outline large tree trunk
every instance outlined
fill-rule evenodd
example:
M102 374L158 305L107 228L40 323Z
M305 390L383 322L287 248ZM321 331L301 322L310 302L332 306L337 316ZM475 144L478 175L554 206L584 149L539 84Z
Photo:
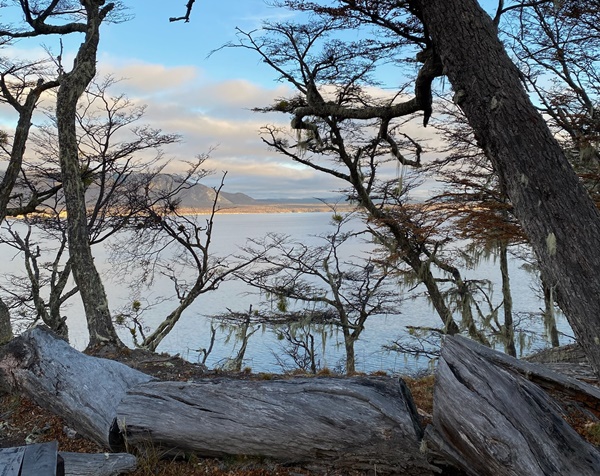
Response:
M557 300L596 371L600 373L600 230L600 213L569 164L566 157L541 116L532 104L520 80L520 74L500 43L491 20L475 0L415 0L414 4L420 6L424 23L455 92L455 100L464 112L475 132L477 140L492 161L507 195L538 257L545 281L557 288Z
M111 318L106 294L92 255L88 232L84 185L82 179L82 172L79 161L78 146L75 123L77 102L95 75L96 71L96 57L99 38L99 29L103 18L108 12L112 4L100 10L103 0L83 0L87 15L87 29L84 41L79 48L72 71L63 74L60 79L60 84L57 95L56 110L60 161L67 213L69 248L74 277L80 292L86 315L90 339L89 343L90 347L106 344L122 345L116 333Z
M211 457L238 455L265 457L286 463L371 471L381 474L419 475L433 473L420 450L421 428L410 395L402 381L385 378L299 378L269 381L222 379L205 380L198 383L152 382L132 388L119 406L117 418L128 444L143 447L151 443L162 450L177 454L190 453Z
M443 347L435 382L433 425L427 429L425 438L429 452L435 462L438 458L462 469L472 476L505 476L526 475L530 476L561 475L591 476L600 474L600 451L584 440L566 421L566 412L561 408L560 400L571 400L568 404L571 411L578 406L582 415L587 414L591 420L599 421L594 416L600 402L600 389L553 372L541 366L520 361L461 337L447 337Z

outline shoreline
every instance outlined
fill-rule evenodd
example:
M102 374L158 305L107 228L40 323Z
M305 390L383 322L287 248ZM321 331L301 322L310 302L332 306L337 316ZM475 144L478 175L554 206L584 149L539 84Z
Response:
M356 206L346 204L342 205L337 205L333 208L324 204L283 204L253 205L237 205L225 206L216 209L216 214L256 214L291 213L323 213L328 212L332 213L337 212L349 212L355 210ZM179 213L190 215L206 215L212 213L212 207L193 208L183 207L179 209Z

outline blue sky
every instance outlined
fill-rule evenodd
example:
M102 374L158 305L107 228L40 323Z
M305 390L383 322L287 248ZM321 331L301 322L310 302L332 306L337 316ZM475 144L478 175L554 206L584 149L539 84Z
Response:
M276 75L248 50L236 49L223 49L210 56L210 52L235 39L235 27L248 31L259 28L262 21L289 18L290 13L267 5L263 0L199 0L195 3L191 22L169 22L168 17L184 15L186 1L132 0L123 2L130 8L131 19L127 22L103 25L98 58L99 75L110 74L123 79L113 90L114 94L124 92L137 104L147 104L147 110L144 122L168 132L176 132L182 135L183 143L165 149L164 153L176 163L214 149L206 165L219 173L227 170L226 191L246 193L256 198L289 197L325 197L333 195L343 184L326 176L298 166L268 150L259 137L260 127L268 123L285 126L290 119L280 115L265 115L253 113L248 109L267 105L274 99L290 93L287 85L277 82ZM20 57L47 56L36 39L18 42L8 53ZM80 39L75 36L65 42L65 64L67 68ZM7 128L11 117L0 107L0 124ZM52 40L44 39L44 45L57 52L59 46ZM8 20L7 11L3 10L3 22Z

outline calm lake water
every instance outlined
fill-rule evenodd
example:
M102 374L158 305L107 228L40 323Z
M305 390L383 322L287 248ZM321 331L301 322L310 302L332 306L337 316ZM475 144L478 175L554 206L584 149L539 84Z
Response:
M356 344L357 370L367 372L381 370L397 373L411 373L427 367L428 359L416 359L383 350L382 346L407 334L405 326L440 326L439 319L425 298L421 296L402 302L400 315L375 316L368 320L361 338ZM331 213L282 213L278 214L224 214L216 217L216 226L213 237L213 254L220 255L232 254L245 244L247 238L257 238L268 232L285 233L306 243L319 242L314 236L327 232ZM210 316L225 312L227 308L241 312L248 310L251 304L255 309L263 298L248 294L249 288L240 282L226 282L216 291L201 296L184 314L170 335L163 340L158 350L179 355L191 361L199 361L199 349L207 347L210 342ZM275 355L281 356L283 343L270 331L259 330L251 337L246 354L245 364L255 372L266 371L280 372ZM518 319L531 314L539 314L543 304L534 291L535 279L522 269L519 261L512 259L510 263L511 280L515 313ZM137 297L131 295L124 281L108 278L110 267L107 251L101 247L95 247L96 262L101 273L106 276L105 287L113 310L129 305ZM82 308L76 297L64 312L68 319L72 344L79 349L86 346L86 331ZM217 366L236 355L239 344L227 331L219 331L215 346L207 361L209 367ZM326 346L317 346L321 365L334 369L339 367L344 355L341 335L334 333L327 337ZM500 275L497 263L490 260L482 262L476 269L464 271L464 277L472 279L489 279L495 283L493 301L500 303ZM144 314L145 323L153 329L174 306L172 301L163 303ZM22 266L14 253L4 245L0 245L0 251L5 262L4 274L14 272ZM169 281L158 279L155 286L143 296L149 299L171 295L173 291ZM357 256L372 249L372 244L358 243L346 254ZM530 331L543 334L543 325L538 320L522 324ZM131 343L131 337L125 328L118 331L125 342ZM560 330L571 335L567 323L562 319L559 323ZM545 342L535 341L533 347L543 346ZM418 288L412 295L420 293Z

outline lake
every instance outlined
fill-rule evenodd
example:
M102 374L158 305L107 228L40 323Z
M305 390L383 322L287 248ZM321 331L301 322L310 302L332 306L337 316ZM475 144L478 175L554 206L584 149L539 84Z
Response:
M402 302L399 315L372 316L366 323L365 330L356 344L357 371L369 372L382 370L394 373L413 373L428 366L428 360L424 358L417 359L384 350L381 346L407 334L405 326L425 326L440 327L440 321L418 287L411 295L420 295ZM171 333L162 342L158 350L179 355L191 361L198 361L200 357L199 349L209 347L211 316L225 312L227 308L240 312L247 311L251 304L255 309L264 298L247 292L252 290L241 282L226 282L216 291L201 296L184 314ZM212 248L213 254L222 256L234 253L245 244L247 238L257 238L268 232L285 233L308 244L317 241L315 235L327 233L332 213L278 213L274 214L225 214L217 216ZM111 267L106 249L96 246L94 252L99 270L105 277L105 285L112 310L131 305L132 300L141 297L148 300L173 294L171 283L166 279L157 279L154 287L142 296L132 296L124 281L108 278ZM270 330L259 330L250 338L244 364L255 372L281 372L276 355L281 357L283 343ZM515 315L519 318L539 313L544 304L534 291L535 278L521 268L521 262L511 258L510 269ZM327 336L324 347L321 343L317 346L321 367L340 368L344 355L342 336L335 333ZM228 331L222 330L217 333L214 349L206 362L209 367L221 365L228 359L236 355L239 344ZM68 319L72 344L80 349L86 346L86 331L82 308L76 297L64 312ZM463 277L471 279L491 279L497 291L492 295L493 302L500 303L500 274L498 265L491 260L484 260L474 269L465 271ZM153 329L174 306L172 301L162 303L144 314L144 323ZM345 251L349 257L369 253L373 245L362 242ZM4 274L14 272L22 266L17 256L5 261ZM543 334L543 326L539 319L522 325L536 334ZM564 318L559 321L559 329L566 334L572 334ZM118 334L131 345L131 337L127 329L120 329ZM6 245L0 245L3 257L13 257L14 253L7 249ZM546 345L542 340L536 340L531 344L536 348Z

